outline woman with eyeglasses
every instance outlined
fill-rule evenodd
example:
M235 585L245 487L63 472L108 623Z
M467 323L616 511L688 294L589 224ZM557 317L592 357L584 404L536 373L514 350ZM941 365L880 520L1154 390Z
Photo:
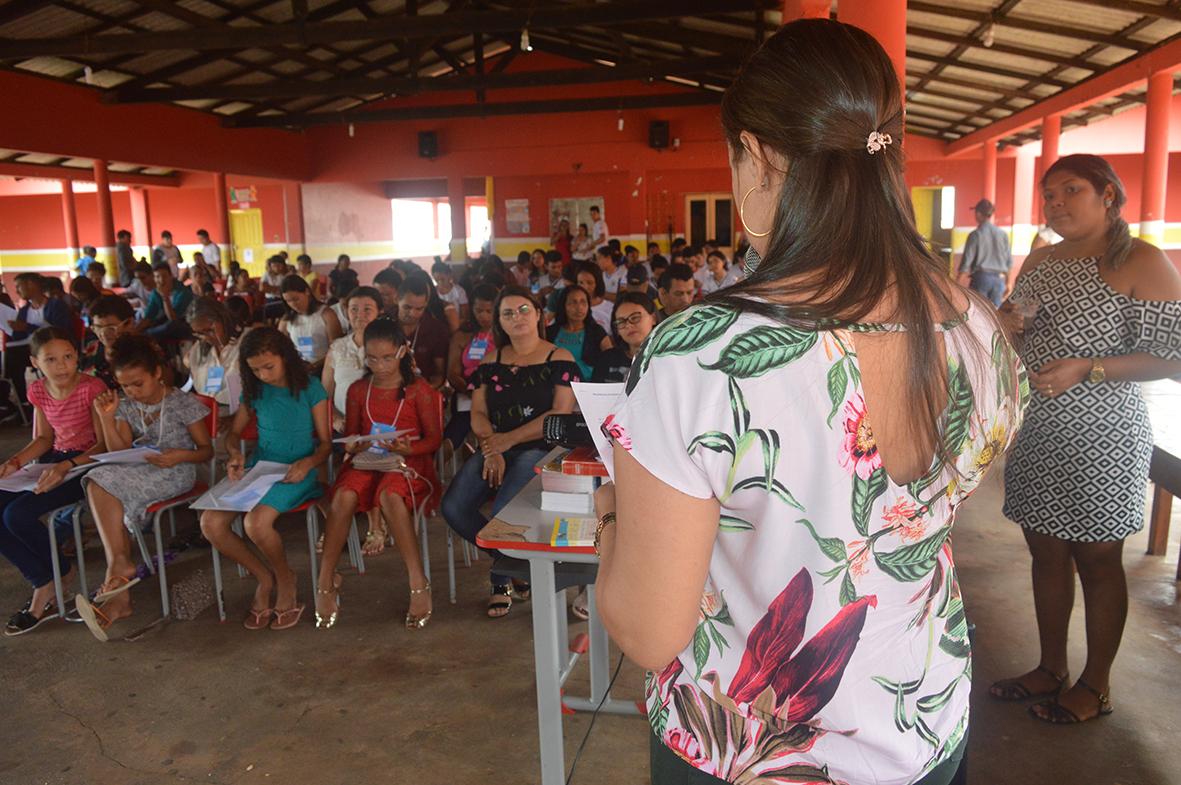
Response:
M241 391L238 356L241 331L238 321L224 304L210 296L196 298L189 307L187 318L194 337L198 339L190 348L185 357L185 363L192 377L192 390L197 393L214 397L225 415L237 404L237 398Z
M90 329L82 349L80 364L82 370L104 381L109 389L117 390L119 387L107 358L107 353L119 336L135 331L135 311L125 298L115 295L106 295L98 298L90 308Z
M575 402L570 383L581 380L579 369L570 352L540 338L542 311L527 288L509 285L501 292L494 305L493 333L496 351L487 353L472 378L472 430L479 439L481 450L462 466L445 494L441 506L443 517L456 532L472 543L489 519L478 509L490 493L496 493L491 512L495 516L532 478L535 465L548 451L541 434L545 415L573 412ZM492 619L506 616L512 603L509 577L493 573L487 612ZM518 596L527 597L528 584L517 583Z
M592 381L598 383L618 383L626 381L634 358L656 325L655 304L646 294L631 292L621 293L615 303L612 318L614 346L600 356L595 365Z

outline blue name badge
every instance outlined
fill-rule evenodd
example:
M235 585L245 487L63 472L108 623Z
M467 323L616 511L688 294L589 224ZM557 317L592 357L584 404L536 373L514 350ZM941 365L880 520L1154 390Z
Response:
M483 338L477 338L472 340L467 353L467 359L475 361L481 361L487 352L489 347L489 343L487 339Z
M299 354L306 362L313 362L314 352L313 340L311 336L299 336L296 343Z
M372 435L388 433L394 433L397 429L392 425L388 425L381 423L372 423L370 433ZM370 448L370 452L386 455L391 452L375 443Z
M207 395L213 395L221 391L225 380L225 369L221 366L214 366L209 369L204 386L203 393Z

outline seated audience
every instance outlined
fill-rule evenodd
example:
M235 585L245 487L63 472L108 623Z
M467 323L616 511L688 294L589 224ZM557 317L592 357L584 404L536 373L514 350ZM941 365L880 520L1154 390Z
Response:
M491 511L494 516L534 477L534 465L550 451L542 438L542 423L546 415L573 412L574 399L569 383L580 380L579 370L569 352L539 338L542 314L527 288L511 286L501 292L494 306L495 351L486 354L473 378L472 429L480 441L480 451L465 462L449 486L441 504L442 515L453 530L472 543L489 520L479 509L489 495L495 493ZM490 617L504 617L512 603L509 577L493 573L487 612ZM517 591L522 594L529 590L528 584L518 584Z
M624 291L632 293L645 294L651 301L655 302L657 295L656 289L651 285L648 270L643 264L640 264L628 269Z
M441 442L440 393L414 374L408 344L396 321L379 318L364 329L364 352L368 375L352 383L347 392L345 435L363 435L404 431L404 435L381 442L357 443L346 447L346 460L331 491L318 583L315 615L317 628L331 628L338 619L341 578L336 569L354 514L379 509L371 535L383 542L391 532L409 575L410 601L404 624L409 630L422 629L431 617L432 603L414 522L414 511L425 499L438 499L442 492L434 467L434 454Z
M194 263L188 270L188 285L194 297L210 296L215 294L216 290L210 275L208 265Z
M135 263L133 270L134 274L132 282L123 292L123 296L138 302L138 307L145 307L156 287L153 269L145 261Z
M595 241L589 234L587 223L579 223L577 234L573 240L571 256L574 262L589 261L593 258L596 248Z
M181 275L181 266L183 262L183 257L179 249L173 242L171 231L165 230L160 235L161 239L159 244L152 250L152 264L154 270L157 263L164 262L168 264L175 279L179 280Z
M666 271L660 277L658 285L661 308L657 312L658 323L666 318L687 308L693 301L696 290L692 269L687 265L680 263L670 264Z
M458 329L459 324L470 317L470 308L466 291L455 282L451 265L445 262L437 262L431 267L437 295L442 302L451 306L455 309L456 318L454 324L450 326L452 330Z
M70 334L56 327L41 327L31 337L32 360L43 376L28 388L29 401L34 408L33 439L0 466L0 479L33 462L54 466L41 475L34 490L19 492L0 491L0 554L19 570L32 589L32 598L8 620L4 631L7 636L22 635L65 612L56 606L50 538L41 516L84 499L80 476L66 481L67 471L91 461L89 456L104 449L92 403L107 388L100 380L79 372L77 350ZM73 562L61 555L63 589L73 580Z
M655 305L647 295L625 291L615 303L613 315L613 330L614 346L601 355L595 365L592 380L597 383L626 382L634 358L655 326Z
M238 359L241 329L237 320L225 305L214 298L208 296L195 299L188 309L187 316L193 335L197 340L190 347L184 359L185 365L191 374L193 391L214 398L225 413L237 408L239 396L242 390Z
M532 259L532 254L527 251L523 250L519 252L515 265L509 270L514 284L528 288L532 286L539 273L534 269Z
M479 284L473 291L472 317L452 335L448 356L447 379L455 394L453 398L454 407L443 436L454 448L458 448L468 436L470 425L472 377L483 358L493 347L492 325L494 316L493 307L499 292L489 284Z
M444 383L450 336L447 325L426 311L431 295L430 279L423 273L419 272L407 277L402 284L399 295L398 318L403 332L409 341L417 370L433 387L440 388Z
M363 336L365 328L382 314L382 297L374 287L360 287L353 290L345 301L350 333L332 341L322 369L321 380L333 405L333 431L342 432L346 411L347 393L352 383L365 374Z
M298 275L288 275L283 282L280 290L287 308L279 324L279 329L291 338L300 356L313 367L312 373L319 373L331 342L342 336L343 332L336 314L331 308L324 307L313 295L306 281Z
M701 291L704 296L732 285L738 281L739 277L736 270L731 267L724 254L720 251L714 250L707 257L707 272L702 282Z
M329 274L329 296L338 300L342 300L354 289L360 284L356 271L351 269L351 260L348 254L340 254L335 267Z
M610 337L590 315L590 298L586 291L578 285L559 291L554 322L547 327L546 334L547 341L570 352L579 367L581 379L590 379L600 354L612 346Z
M80 276L73 278L70 282L70 296L78 305L77 314L85 319L90 319L90 309L101 296L99 291L88 278Z
M105 294L112 294L113 292L105 287L107 273L105 265L102 262L96 261L87 267L86 277L94 284L96 289Z
M609 301L613 302L622 282L626 276L627 268L622 263L622 256L618 255L610 246L602 246L596 251L595 260L603 280L604 290L598 295ZM605 310L610 311L610 306Z
M82 370L98 378L106 384L107 388L117 390L118 384L108 360L107 354L118 338L135 332L135 314L129 302L125 299L116 295L107 295L98 298L90 308L90 331L91 335L83 346L80 365Z
M375 275L373 285L381 294L383 305L383 311L393 318L397 318L399 295L399 291L403 283L403 277L396 269L386 268Z
M73 325L73 315L64 301L50 298L46 295L43 277L39 273L27 272L16 275L15 283L18 296L24 302L17 311L16 318L9 321L9 327L4 354L4 365L7 376L17 393L20 401L27 402L25 372L30 366L30 344L32 334L39 328L45 326L57 327L70 335Z
M325 298L325 294L321 291L321 283L319 275L314 270L313 261L309 255L302 254L297 257L297 267L298 275L305 280L313 296L322 300Z
M81 255L74 265L75 270L79 276L84 277L90 264L95 261L97 254L96 248L88 245L83 247Z
M603 330L605 334L609 332L613 303L605 298L605 283L600 268L589 262L580 264L577 270L577 285L583 288L590 298L591 315Z
M207 461L214 455L205 419L209 411L196 397L169 386L164 371L165 362L159 347L144 335L125 335L114 341L109 360L125 397L107 390L93 401L106 451L116 451L138 446L151 446L161 451L159 455L149 457L146 464L103 464L82 477L90 509L107 555L106 576L93 602L80 595L75 599L79 613L97 639L107 640L107 629L116 621L131 615L132 605L128 589L138 581L129 528L144 526L149 505L188 492L196 483L196 465ZM171 279L171 268L163 261L157 264Z
M193 298L193 293L189 288L181 285L174 279L171 268L167 262L158 262L152 267L156 288L150 295L139 325L140 330L156 340L172 339L183 340L190 336L189 327L184 317Z
M285 309L282 297L281 287L287 275L287 263L285 257L279 253L268 259L265 274L261 280L260 286L264 299L264 316L268 319L279 319L283 314Z
M238 513L204 511L199 523L206 538L223 554L249 571L258 584L250 609L243 625L248 629L286 630L298 624L306 605L297 602L296 575L287 562L282 540L274 525L279 516L323 494L316 470L326 462L332 450L329 405L323 385L310 372L290 339L273 327L262 327L250 331L243 339L239 353L239 371L243 385L242 403L224 440L229 459L226 472L232 481L239 478L258 461L271 461L291 465L283 480L271 487L256 507L244 516L245 533L261 554L261 559L231 527ZM258 442L248 462L240 450L241 437L253 420L257 424Z
M259 326L263 323L255 319L255 311L250 301L240 296L229 296L222 302L233 316L238 327L243 335L249 328Z

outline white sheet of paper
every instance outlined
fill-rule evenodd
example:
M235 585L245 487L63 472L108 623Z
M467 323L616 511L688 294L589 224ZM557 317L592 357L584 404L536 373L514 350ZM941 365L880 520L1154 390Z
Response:
M17 310L6 304L0 302L0 330L9 335L13 335L13 330L9 325L9 321L16 319L18 314Z
M607 416L615 411L624 394L625 383L600 383L572 382L572 388L578 405L591 433L596 449L612 480L614 480L613 455L611 443L603 433L600 426Z
M403 429L390 432L349 436L334 439L332 443L345 444L350 444L367 442L386 441L393 441L412 432L410 429Z
M232 482L227 478L193 502L189 507L200 510L207 509L227 511L247 512L255 507L258 503L274 485L283 479L291 465L265 461L261 461L253 467L237 482Z
M130 464L145 463L148 456L160 454L160 450L150 447L135 447L128 449L98 454L91 456L95 462L106 464Z
M13 492L33 491L42 474L56 464L50 463L33 463L24 467L5 478L0 480L0 490ZM91 465L84 465L70 470L63 479L68 480L83 473L89 469Z

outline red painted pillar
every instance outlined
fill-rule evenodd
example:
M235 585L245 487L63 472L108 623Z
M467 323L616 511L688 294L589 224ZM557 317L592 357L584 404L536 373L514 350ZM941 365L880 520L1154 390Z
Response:
M226 174L218 172L214 174L215 223L212 230L213 234L212 240L222 249L223 271L228 271L228 264L232 257L232 245L230 236L229 215L227 196Z
M800 18L821 18L826 19L830 17L831 0L783 0L782 19L784 23Z
M1148 80L1146 121L1143 166L1142 194L1139 237L1160 247L1164 240L1170 113L1173 85L1173 75L1166 70L1151 75Z
M450 207L451 225L451 241L450 245L451 261L457 263L465 261L467 257L467 248L466 241L467 237L466 202L463 177L457 175L448 177L448 198Z
M1042 151L1039 178L1044 175L1051 165L1058 160L1061 129L1061 115L1049 115L1043 119L1042 128Z
M100 233L99 255L106 265L109 277L118 280L117 261L115 250L115 234L111 196L107 163L101 160L95 160L93 166Z
M983 146L983 197L995 205L997 200L997 147L995 139L988 139Z
M1036 186L1036 157L1033 145L1025 145L1017 149L1014 179L1012 232L1012 249L1015 256L1015 264L1011 274L1015 278L1025 257L1029 252L1037 228L1033 224L1037 211L1034 206Z
M146 246L150 255L153 242L148 201L148 194L144 188L132 188L129 192L129 196L132 220L132 228L133 236Z
M883 47L893 63L900 85L905 86L906 63L906 0L838 0L838 17L839 21L859 27L873 35Z
M72 182L69 178L61 178L63 220L66 244L69 253L73 258L69 259L70 269L73 270L73 263L78 256L81 246L79 238L75 198Z

